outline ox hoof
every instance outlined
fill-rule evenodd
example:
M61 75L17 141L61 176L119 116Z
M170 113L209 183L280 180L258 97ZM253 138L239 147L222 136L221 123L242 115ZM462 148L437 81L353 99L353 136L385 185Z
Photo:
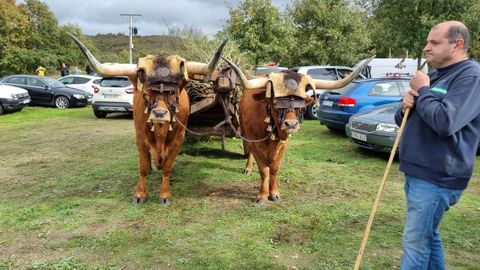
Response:
M145 198L140 198L134 197L132 201L132 204L135 205L141 205L145 203L147 199Z
M261 198L258 199L255 201L256 205L264 205L265 201L264 199L259 199Z
M243 172L243 174L248 176L251 175L252 171L253 170L247 170L246 168Z
M280 196L278 194L276 195L271 195L267 198L271 201L277 201L281 200Z
M168 198L160 198L159 201L159 203L163 205L167 205L171 204L171 200Z

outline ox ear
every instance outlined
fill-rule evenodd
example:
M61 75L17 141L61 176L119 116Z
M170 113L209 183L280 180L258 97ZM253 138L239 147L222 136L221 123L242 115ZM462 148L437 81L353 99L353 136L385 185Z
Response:
M266 84L266 87L265 98L270 99L274 97L275 97L274 92L273 85L272 81L268 81Z
M308 96L306 96L304 100L305 100L305 105L309 105L311 103L315 101L316 100L312 97Z
M183 60L180 64L180 68L181 72L183 75L183 79L184 81L188 81L189 80L188 73L185 62Z
M131 81L134 82L135 87L138 91L143 92L144 88L144 85L146 81L146 73L144 68L139 68L137 71L136 76L134 80Z
M308 84L306 88L306 92L309 92L307 91L312 90L313 92L313 96L311 97L307 96L307 98L311 98L314 100L306 102L308 101L306 100L308 99L305 99L306 105L311 104L309 103L314 102L318 107L319 105L319 101L317 97L317 95L315 91L315 87L314 89L313 84Z
M265 102L266 96L265 97L265 92L262 92L258 93L254 93L252 96L255 101Z

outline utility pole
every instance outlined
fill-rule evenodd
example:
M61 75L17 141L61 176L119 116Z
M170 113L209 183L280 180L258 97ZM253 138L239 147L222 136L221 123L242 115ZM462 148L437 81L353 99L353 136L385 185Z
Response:
M132 64L133 45L132 38L133 26L132 28L133 21L133 17L136 16L143 16L140 14L120 14L120 16L129 16L129 63Z

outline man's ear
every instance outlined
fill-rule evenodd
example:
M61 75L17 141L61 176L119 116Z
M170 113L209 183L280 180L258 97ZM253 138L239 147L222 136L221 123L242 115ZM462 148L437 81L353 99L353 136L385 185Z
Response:
M309 96L306 96L305 99L305 105L308 105L314 101L314 98Z

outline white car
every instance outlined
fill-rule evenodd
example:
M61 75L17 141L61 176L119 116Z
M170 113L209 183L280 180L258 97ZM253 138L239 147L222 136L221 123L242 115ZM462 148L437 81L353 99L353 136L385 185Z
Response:
M94 115L98 118L105 118L108 113L122 112L131 113L133 112L133 99L134 87L127 77L119 77L104 77L95 88L92 103Z
M0 84L0 115L6 112L20 111L28 104L29 104L31 100L27 90L21 88L3 84Z
M101 77L86 75L68 75L58 79L58 80L68 87L77 89L85 91L94 94L94 86L98 84L100 82L101 78Z

